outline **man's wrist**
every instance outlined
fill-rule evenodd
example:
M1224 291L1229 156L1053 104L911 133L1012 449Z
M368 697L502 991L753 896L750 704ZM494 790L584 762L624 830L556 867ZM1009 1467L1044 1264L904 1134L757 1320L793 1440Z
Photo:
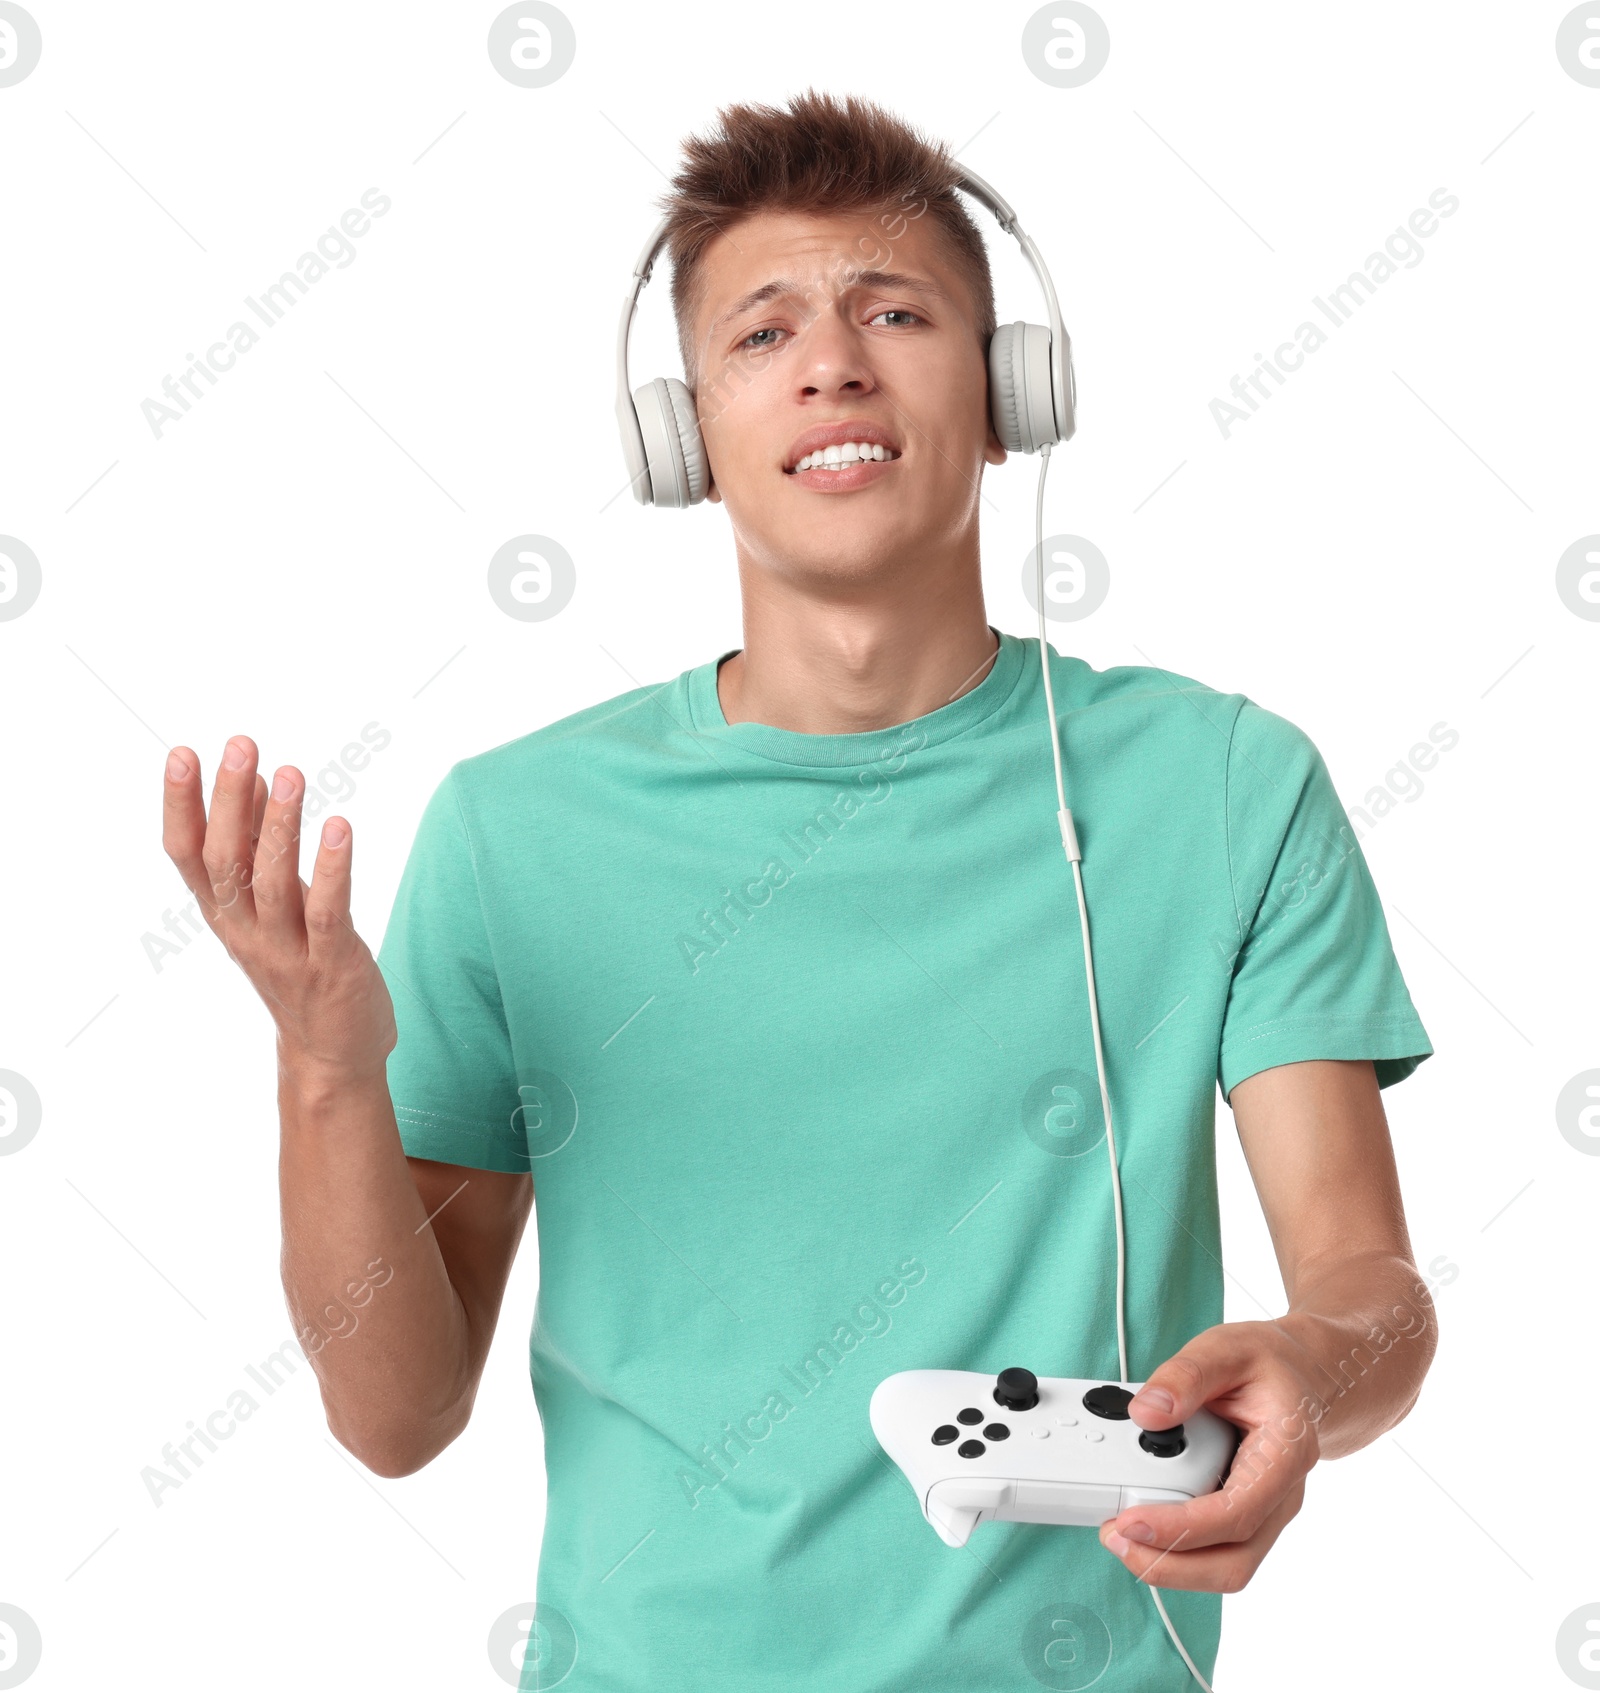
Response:
M1324 1313L1292 1308L1272 1320L1272 1326L1283 1334L1301 1358L1308 1374L1319 1378L1332 1360L1347 1350L1359 1336L1358 1326L1346 1318Z
M301 1103L322 1103L369 1093L375 1088L387 1089L387 1061L359 1063L314 1052L287 1041L280 1036L278 1043L278 1070L280 1095L286 1094Z
M1396 1305L1380 1296L1363 1298L1337 1314L1303 1308L1290 1310L1273 1321L1299 1357L1309 1392L1318 1405L1317 1419L1326 1457L1335 1457L1363 1446L1400 1420L1414 1403L1434 1348L1435 1333L1430 1313L1406 1302ZM1405 1323L1393 1320L1403 1310L1408 1314Z

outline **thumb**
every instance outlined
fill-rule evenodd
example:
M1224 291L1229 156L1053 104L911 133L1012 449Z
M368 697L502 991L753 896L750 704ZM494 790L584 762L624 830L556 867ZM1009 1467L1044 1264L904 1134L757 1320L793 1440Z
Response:
M1174 1426L1245 1379L1246 1357L1224 1325L1202 1332L1154 1371L1129 1404L1130 1413L1142 1427L1157 1430Z

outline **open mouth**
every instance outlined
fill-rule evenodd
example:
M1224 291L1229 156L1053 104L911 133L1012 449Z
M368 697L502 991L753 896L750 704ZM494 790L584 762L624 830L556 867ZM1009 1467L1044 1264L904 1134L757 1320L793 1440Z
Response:
M827 473L841 473L853 467L870 463L893 462L901 456L898 452L879 443L848 442L837 445L829 445L807 454L785 472L792 476L815 470Z

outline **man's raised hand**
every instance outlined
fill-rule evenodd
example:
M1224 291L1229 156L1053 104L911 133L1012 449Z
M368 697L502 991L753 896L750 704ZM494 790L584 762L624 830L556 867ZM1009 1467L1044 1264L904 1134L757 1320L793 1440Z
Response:
M309 886L299 875L299 844L304 778L293 765L278 768L271 792L257 770L258 750L250 737L231 737L218 770L208 819L200 788L200 759L184 745L170 751L164 782L164 848L194 895L209 926L261 996L277 1024L280 1059L330 1081L365 1081L381 1075L397 1037L392 1002L376 960L350 924L352 832L346 819L332 816L324 823Z

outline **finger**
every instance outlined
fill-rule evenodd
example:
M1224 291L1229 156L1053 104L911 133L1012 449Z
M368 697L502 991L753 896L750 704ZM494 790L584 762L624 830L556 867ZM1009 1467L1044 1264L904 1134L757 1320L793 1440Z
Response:
M264 780L259 778L263 810L259 837L256 842L252 883L258 922L262 934L280 948L289 948L304 956L308 944L299 870L301 818L305 784L301 773L290 765L278 768L269 794Z
M1306 1438L1310 1424L1276 1417L1271 1423L1250 1429L1234 1455L1220 1488L1183 1504L1155 1504L1129 1507L1110 1520L1115 1533L1162 1549L1176 1546L1181 1539L1190 1548L1239 1540L1256 1531L1283 1498L1301 1483L1318 1458L1315 1440Z
M1321 1455L1314 1422L1292 1412L1250 1430L1235 1453L1217 1496L1229 1515L1248 1525L1260 1524L1275 1507L1274 1502L1300 1486Z
M314 962L334 956L355 938L349 921L350 899L350 878L353 838L348 820L335 816L327 819L323 826L316 856L310 890L305 900L304 915L310 956Z
M1152 1587L1234 1594L1245 1586L1303 1503L1303 1481L1276 1505L1261 1526L1244 1540L1202 1549L1158 1549L1141 1546L1109 1533L1109 1524L1102 1527L1102 1543L1137 1579Z
M228 919L249 925L254 919L254 904L250 889L252 858L250 836L254 809L257 750L251 738L238 734L227 742L213 789L211 815L202 852L217 907Z
M1251 1431L1241 1445L1220 1488L1182 1504L1132 1505L1102 1525L1103 1530L1159 1550L1181 1546L1191 1549L1235 1542L1253 1535L1288 1496L1302 1484L1316 1457L1307 1441L1286 1442L1260 1429Z
M201 855L208 826L200 786L200 760L187 745L170 748L163 783L163 848L176 865L184 881L197 900L208 923L216 920L217 910L212 885Z
M1251 1343L1251 1323L1224 1324L1202 1332L1154 1371L1128 1405L1129 1414L1143 1429L1169 1429L1211 1401L1248 1380L1257 1354Z

